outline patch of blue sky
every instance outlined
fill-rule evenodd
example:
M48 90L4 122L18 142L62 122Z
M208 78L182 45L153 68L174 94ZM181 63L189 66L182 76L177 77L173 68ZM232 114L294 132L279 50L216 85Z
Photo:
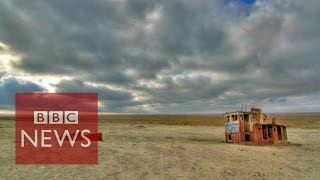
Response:
M233 1L238 1L248 4L254 4L256 0L235 0Z
M238 6L240 11L239 13L243 14L241 15L249 16L254 5L256 1L257 0L224 0L225 4L230 5L232 4L234 6Z

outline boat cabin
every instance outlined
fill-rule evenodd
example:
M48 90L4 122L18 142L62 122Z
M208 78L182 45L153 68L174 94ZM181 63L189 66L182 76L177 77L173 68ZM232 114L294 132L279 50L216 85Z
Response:
M287 128L285 125L277 124L276 125L274 117L271 122L267 122L267 116L262 113L262 109L258 108L251 108L250 111L244 111L228 112L224 114L225 128L225 136L226 142L235 143L245 143L266 144L270 143L279 144L286 143L288 138L287 137Z

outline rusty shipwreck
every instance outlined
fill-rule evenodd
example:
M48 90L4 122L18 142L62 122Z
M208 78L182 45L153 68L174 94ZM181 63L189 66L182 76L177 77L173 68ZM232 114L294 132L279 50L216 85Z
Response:
M262 108L256 108L252 107L249 111L242 111L228 112L224 114L225 128L225 138L226 142L230 143L253 144L282 144L288 142L287 126L275 123L275 118L268 122L266 115L262 113Z

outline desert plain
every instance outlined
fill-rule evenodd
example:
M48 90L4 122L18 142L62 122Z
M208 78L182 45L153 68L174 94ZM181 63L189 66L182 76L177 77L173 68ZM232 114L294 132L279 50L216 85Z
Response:
M283 145L241 145L229 143L225 143L224 129L222 115L115 115L107 115L99 118L99 130L103 135L103 141L99 143L98 157L99 165L15 165L15 123L13 118L1 117L0 140L0 179L320 179L320 113L298 114L269 114L268 117L277 117L277 122L288 125L288 139L290 143Z

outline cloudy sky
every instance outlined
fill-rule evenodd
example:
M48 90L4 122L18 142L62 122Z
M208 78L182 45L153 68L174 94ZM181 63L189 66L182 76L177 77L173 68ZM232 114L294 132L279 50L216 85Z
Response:
M16 92L99 92L100 112L139 113L214 113L240 109L245 100L262 104L266 112L320 112L320 0L150 0L56 0L52 1L34 0L29 1L9 0L0 0L0 108L4 113L14 109L14 96Z

